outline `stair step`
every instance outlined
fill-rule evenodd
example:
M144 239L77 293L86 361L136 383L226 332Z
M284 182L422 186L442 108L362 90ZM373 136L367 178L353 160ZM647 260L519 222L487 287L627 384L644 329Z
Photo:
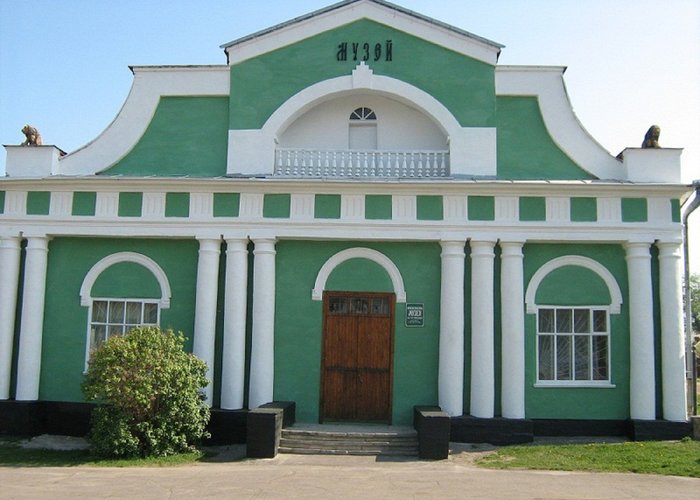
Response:
M390 428L371 430L352 428L342 428L337 428L321 429L313 428L295 427L283 429L279 449L279 453L346 455L375 455L418 456L418 446L417 433L409 428L400 428L403 430L386 430Z

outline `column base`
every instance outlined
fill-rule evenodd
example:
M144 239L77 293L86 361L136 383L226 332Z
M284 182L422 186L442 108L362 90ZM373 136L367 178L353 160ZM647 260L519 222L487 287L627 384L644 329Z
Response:
M677 422L662 420L629 420L629 436L631 440L638 441L663 440L679 440L685 437L692 436L692 424L689 422Z

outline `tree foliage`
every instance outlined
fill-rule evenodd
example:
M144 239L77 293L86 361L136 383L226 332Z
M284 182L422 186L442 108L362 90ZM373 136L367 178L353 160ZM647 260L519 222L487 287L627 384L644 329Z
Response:
M86 399L100 403L93 411L89 439L93 450L97 455L110 457L161 456L190 451L194 443L207 436L206 429L210 413L201 389L207 385L206 363L183 350L185 339L183 334L150 326L136 328L125 335L111 337L92 354L82 388Z

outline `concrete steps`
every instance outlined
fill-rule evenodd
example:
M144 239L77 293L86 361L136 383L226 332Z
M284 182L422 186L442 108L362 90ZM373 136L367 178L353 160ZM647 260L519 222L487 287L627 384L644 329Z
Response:
M352 426L330 425L308 426L296 425L282 430L279 453L342 455L368 455L407 456L418 457L418 443L417 434L411 427L369 426Z

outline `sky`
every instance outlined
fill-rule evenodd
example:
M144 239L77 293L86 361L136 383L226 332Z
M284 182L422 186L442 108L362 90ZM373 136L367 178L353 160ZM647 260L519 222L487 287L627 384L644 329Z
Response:
M209 0L201 3L188 0L0 0L0 144L18 144L25 139L20 130L26 122L38 128L45 144L54 144L69 153L94 139L110 124L123 104L133 81L129 65L226 64L226 57L220 45L331 4L334 0ZM586 130L614 156L626 147L640 147L646 129L653 124L661 126L661 146L685 148L682 157L682 182L700 179L700 0L395 0L394 3L504 45L498 65L566 65L565 82L574 111ZM700 208L691 218L691 270L700 273ZM5 172L5 155L0 151L0 176Z

